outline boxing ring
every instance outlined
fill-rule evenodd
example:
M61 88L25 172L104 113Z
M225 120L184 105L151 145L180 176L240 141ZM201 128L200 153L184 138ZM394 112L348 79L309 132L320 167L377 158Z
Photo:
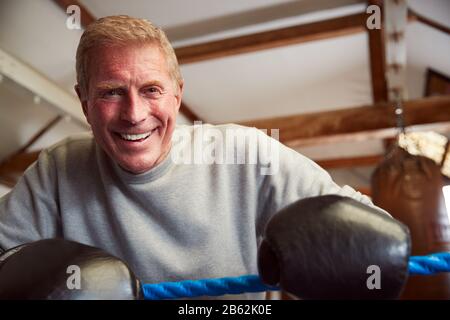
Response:
M211 279L187 280L176 282L166 282L155 284L142 284L142 290L145 300L151 300L176 299L183 298L193 298L203 296L219 296L229 294L234 294L251 293L269 291L278 291L280 288L263 284L258 275L247 275L238 277L230 277ZM450 272L450 252L441 252L423 256L411 256L409 260L408 267L409 275L432 275L443 272Z

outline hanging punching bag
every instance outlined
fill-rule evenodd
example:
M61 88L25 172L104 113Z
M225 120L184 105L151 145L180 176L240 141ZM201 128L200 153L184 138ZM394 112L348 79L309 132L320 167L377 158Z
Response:
M376 169L372 176L372 192L373 202L378 206L386 210L394 217L407 225L410 229L412 241L412 255L424 255L436 252L450 251L450 232L449 215L446 210L443 195L443 178L438 165L432 160L425 157L412 155L397 146ZM450 299L450 272L431 276L410 276L401 299Z

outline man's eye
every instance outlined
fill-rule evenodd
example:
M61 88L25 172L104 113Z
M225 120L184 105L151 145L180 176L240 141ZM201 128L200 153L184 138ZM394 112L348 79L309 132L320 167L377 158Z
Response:
M151 97L156 98L161 96L162 94L161 90L155 87L149 87L144 90L145 94L150 96Z
M123 95L123 91L119 89L112 89L103 92L102 97L106 98L117 97Z

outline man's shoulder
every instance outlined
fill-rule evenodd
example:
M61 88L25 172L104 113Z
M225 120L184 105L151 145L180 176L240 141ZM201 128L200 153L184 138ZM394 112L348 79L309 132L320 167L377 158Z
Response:
M67 171L68 168L74 168L77 173L83 166L86 167L86 164L92 163L92 161L95 157L95 144L92 133L81 133L79 134L75 134L63 139L44 149L40 152L37 160L33 164L29 166L25 172L25 175L33 175L38 170L51 171L63 168Z
M64 159L77 159L79 160L86 156L89 156L94 150L94 146L95 144L93 136L91 132L84 132L69 136L45 149L41 154L49 156L53 158L57 161Z
M89 149L93 146L94 142L93 136L91 132L84 132L69 136L45 149L49 153L57 153L63 151L79 151L83 149Z
M177 126L172 137L173 145L177 148L191 148L192 145L198 149L200 146L211 147L211 143L215 144L215 148L224 148L228 151L243 148L247 148L248 145L254 145L258 144L267 137L255 127L248 127L233 123L219 124L197 123L193 125L177 125Z
M227 134L231 135L236 136L259 132L260 130L254 127L243 126L243 125L232 123L216 124L202 123L200 122L193 125L177 125L175 130L175 134L188 134L193 135L198 134L209 135L213 135L215 131L224 135Z

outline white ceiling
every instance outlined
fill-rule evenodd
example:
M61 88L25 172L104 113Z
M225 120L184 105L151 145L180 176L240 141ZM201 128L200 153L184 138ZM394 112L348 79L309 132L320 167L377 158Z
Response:
M306 43L190 64L181 66L185 81L185 102L207 122L230 122L372 104L367 39L365 32L348 36ZM356 0L306 0L298 1L276 0L192 0L188 1L176 0L157 1L135 0L81 0L83 4L97 17L113 14L125 14L147 18L166 29L175 46L190 44L335 17L365 10L364 2ZM66 29L65 24L67 16L52 0L0 0L0 47L27 63L66 90L74 94L75 74L75 52L82 31ZM19 147L56 113L43 102L38 106L31 101L34 95L4 80L0 85L0 159ZM430 67L450 76L450 45L449 36L416 22L408 25L407 36L408 68L408 85L410 98L422 97L426 70ZM343 143L339 145L306 147L299 150L314 159L381 153L384 149L379 140L360 143ZM450 27L450 0L410 0L408 5L418 12ZM63 122L38 142L34 149L44 147L69 134L83 129L75 124ZM345 184L345 176L359 177L359 184L368 184L368 172L355 174L347 170L342 174L336 174L336 179Z
M125 14L148 19L164 29L174 46L179 46L236 36L293 25L326 19L362 11L366 8L363 0L298 0L294 1L280 0L253 0L249 1L231 0L226 1L218 0L201 0L181 1L177 0L163 1L146 1L140 0L129 3L118 0L109 1L107 7L102 0L82 0L81 2L87 6L96 17L118 14Z
M371 93L366 34L362 33L354 35L261 51L181 66L186 83L185 101L202 116L207 120L213 122L228 122L327 110L358 105L371 104Z
M75 52L83 30L67 30L65 23L67 16L63 10L50 0L39 0L35 1L23 0L0 0L0 47L33 67L75 95L73 88L75 81Z
M262 8L276 4L294 2L296 2L291 0L229 0L225 1L219 0L191 0L187 1L173 0L166 0L162 1L154 0L137 0L131 1L113 0L109 0L106 6L104 0L82 0L81 2L97 17L120 14L126 14L149 19L161 27L168 28L178 25L193 23L203 20L216 18L226 15L238 14L242 12Z

